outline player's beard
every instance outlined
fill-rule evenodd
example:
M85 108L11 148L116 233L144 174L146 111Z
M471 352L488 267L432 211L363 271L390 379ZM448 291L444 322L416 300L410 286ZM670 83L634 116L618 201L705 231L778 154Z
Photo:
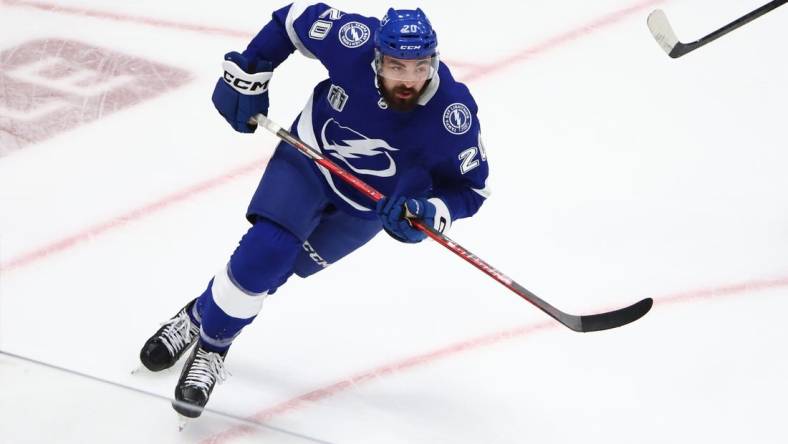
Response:
M385 100L389 106L391 108L397 111L404 112L411 111L418 105L418 101L421 95L429 83L429 79L419 90L407 87L401 84L390 89L383 86L381 89ZM406 98L398 96L398 94L407 92L410 95ZM380 85L384 85L381 78L379 79Z

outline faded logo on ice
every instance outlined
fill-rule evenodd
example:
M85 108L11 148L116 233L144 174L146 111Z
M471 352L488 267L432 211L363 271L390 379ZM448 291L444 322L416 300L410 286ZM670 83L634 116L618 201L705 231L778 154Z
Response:
M339 160L355 173L380 177L390 177L396 174L396 164L390 153L399 150L389 145L384 139L370 139L353 129L340 125L334 119L330 119L322 126L321 137L324 151L331 156Z
M187 71L134 56L76 41L59 39L42 39L29 41L0 51L0 157L30 144L42 141L68 130L108 116L117 111L143 102L187 83L191 77Z

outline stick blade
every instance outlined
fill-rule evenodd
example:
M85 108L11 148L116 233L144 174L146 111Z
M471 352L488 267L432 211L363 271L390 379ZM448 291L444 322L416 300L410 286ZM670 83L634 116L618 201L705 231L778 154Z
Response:
M675 51L676 47L681 45L675 33L670 24L664 11L657 9L650 13L647 19L647 24L650 31L654 38L663 50L672 58L676 58L680 55Z
M639 319L649 312L653 305L653 300L650 298L646 298L630 306L609 312L592 315L581 316L580 329L576 331L586 332L590 332L610 329L620 327L635 321Z

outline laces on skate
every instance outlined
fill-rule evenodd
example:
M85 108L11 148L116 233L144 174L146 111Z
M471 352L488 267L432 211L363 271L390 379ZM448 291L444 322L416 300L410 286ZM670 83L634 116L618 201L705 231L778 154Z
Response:
M187 313L183 311L173 318L161 324L163 326L167 326L162 332L162 342L171 355L175 355L186 346L191 343L192 339L198 332L197 327L192 325ZM193 332L190 330L196 330Z
M227 380L230 374L225 368L223 358L220 353L210 352L201 348L198 349L193 363L185 379L185 384L198 388L206 393L208 393L213 385L218 382L220 384Z

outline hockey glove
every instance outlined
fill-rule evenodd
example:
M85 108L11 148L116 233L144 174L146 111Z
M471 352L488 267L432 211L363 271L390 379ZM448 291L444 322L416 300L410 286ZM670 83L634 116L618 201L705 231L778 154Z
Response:
M445 221L438 228L435 223L436 213L436 206L428 200L419 198L387 197L377 201L376 212L381 220L384 230L392 237L402 242L411 243L417 243L428 237L425 233L412 226L409 219L416 218L423 220L426 224L434 227L442 232L445 227Z
M218 80L212 96L212 100L217 110L236 131L244 133L253 133L258 125L249 123L250 118L260 113L267 115L269 105L268 88L269 82L272 76L272 63L264 60L250 60L236 52L231 52L225 55L223 77Z

